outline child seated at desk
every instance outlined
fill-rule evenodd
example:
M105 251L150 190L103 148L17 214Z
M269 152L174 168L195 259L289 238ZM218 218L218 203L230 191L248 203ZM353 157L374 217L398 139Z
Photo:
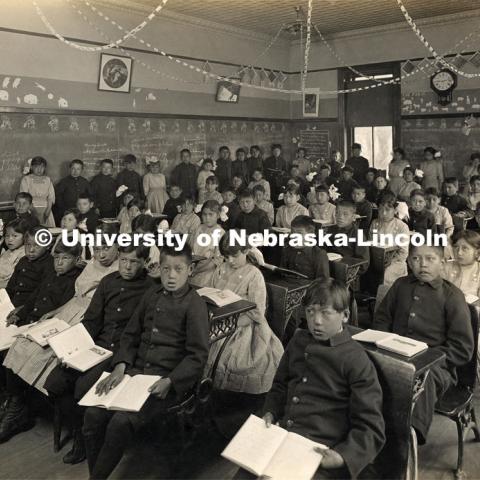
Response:
M386 234L395 236L400 234L404 236L404 242L408 242L409 234L409 229L406 223L396 217L395 212L397 205L396 199L393 193L387 193L382 196L378 209L378 218L373 220L369 232L369 238L372 239L375 232L378 235ZM397 278L407 275L407 268L408 246L397 246L388 266L385 267L384 274L384 279L383 283L384 287L389 288ZM390 245L380 245L385 247ZM384 293L386 293L386 289L383 289Z
M466 211L468 208L466 199L458 193L459 186L457 177L447 177L444 182L443 186L444 192L441 199L441 205L449 210L450 214L453 215L463 211Z
M16 266L21 258L25 256L24 237L30 225L27 220L18 218L9 222L5 227L1 237L2 245L5 249L0 254L0 289L5 289L14 272Z
M415 170L411 167L406 167L403 171L403 183L399 187L397 196L400 201L409 202L412 191L415 190L421 189L421 185L414 181L415 177Z
M53 251L54 271L45 277L21 309L8 316L7 324L13 324L20 326L38 321L42 315L64 304L72 298L75 292L74 286L77 278L81 272L77 265L81 252L80 244L69 247L60 242ZM12 437L21 432L27 430L33 426L31 415L28 406L28 397L29 385L17 373L10 363L9 355L7 354L4 364L7 368L6 373L6 379L8 402L5 412L0 421L0 443L6 442Z
M283 198L284 205L277 210L275 225L282 228L290 228L292 220L299 215L304 215L309 216L309 212L304 206L299 203L300 197L300 191L298 187L294 185L288 185L285 191Z
M283 352L282 344L272 331L265 318L266 302L266 286L264 278L261 272L247 260L248 247L233 245L229 233L225 233L220 242L220 252L226 261L216 269L209 286L223 290L228 289L256 305L256 308L240 315L238 322L238 327L230 338L223 352L215 374L215 387L224 390L256 395L265 393L270 390L274 376ZM219 341L212 344L210 350L207 371L211 368L224 341Z
M204 203L202 207L201 214L202 223L189 239L190 246L194 255L205 257L205 259L198 262L195 267L190 280L193 285L203 287L209 285L212 276L217 266L222 260L218 245L220 239L224 233L223 229L219 224L221 213L221 207L219 203L214 200L209 200ZM209 245L200 245L197 238L201 235L209 235L212 240Z
M426 189L425 192L426 206L427 210L433 214L435 219L435 224L443 227L445 233L449 238L453 234L454 228L453 221L450 213L447 208L440 205L441 199L439 191L436 188L432 187Z
M259 184L254 186L252 190L254 197L256 206L265 212L271 224L273 224L274 220L274 209L273 205L266 197L266 193L264 187Z
M40 224L40 223L37 217L32 211L33 198L31 194L27 192L18 192L15 198L14 207L17 218L25 220L29 222L30 226L36 226Z
M355 205L356 211L356 215L360 217L357 221L357 225L360 230L367 232L370 226L372 219L372 206L370 202L366 198L366 189L364 185L358 185L353 188L352 194L352 199Z
M150 215L145 214L141 214L132 221L132 229L133 233L142 234L158 234L158 220ZM160 251L157 245L152 245L149 250L149 254L145 262L145 268L148 272L148 276L156 279L160 278Z
M388 182L383 173L377 171L377 175L374 181L374 188L370 192L370 197L367 199L374 205L378 206L381 196L386 193L392 193L389 187Z
M315 188L316 202L310 205L308 210L313 219L318 220L326 224L331 225L335 224L336 220L335 215L336 208L334 204L330 203L329 190L326 185L320 185Z
M257 167L252 174L252 181L248 184L248 188L252 190L258 185L263 186L265 193L265 200L270 202L271 196L270 185L268 181L263 178L263 171Z
M412 273L396 280L375 312L373 328L384 331L391 332L425 342L432 348L445 354L446 358L441 364L432 367L426 380L425 389L416 402L412 417L412 424L417 433L420 445L425 443L432 420L436 402L446 391L451 386L456 384L456 367L463 365L471 359L474 344L469 310L462 292L455 285L441 278L444 262L443 247L410 245L408 263Z
M119 267L118 272L114 272L104 277L100 282L82 322L96 344L111 351L115 354L118 352L120 338L126 325L134 313L146 290L153 285L153 281L148 277L145 268L145 262L149 255L149 248L144 245L136 246L119 247ZM72 448L63 458L63 462L69 464L81 463L86 457L84 442L81 432L83 421L84 408L78 406L77 402L82 398L98 379L103 371L110 371L110 358L84 373L61 365L55 367L45 381L45 387L50 397L54 397L61 410L63 419L71 429L73 434L73 443Z
M98 394L107 393L121 382L125 374L133 375L138 374L159 375L163 377L150 387L151 395L138 413L116 412L94 407L88 408L85 414L83 428L88 464L91 479L107 479L120 461L127 446L141 427L159 420L169 407L182 401L202 376L208 356L209 324L206 304L189 284L188 278L192 271L192 251L187 245L183 250L177 251L172 247L163 247L161 261L161 286L152 287L146 292L122 334L118 351L112 360L113 372L97 386Z
M376 458L385 441L384 422L382 412L382 392L374 366L361 345L354 341L345 327L349 316L349 294L346 287L331 279L321 279L309 287L302 301L306 311L308 330L298 330L287 347L265 402L263 418L268 426L277 421L281 427L326 445L329 449L321 452L323 457L319 470L329 470L327 478L356 478L361 471Z
M311 183L310 190L307 195L306 198L307 205L311 206L312 205L316 203L317 203L316 194L316 188L324 184L323 183L323 182L320 174L316 174L313 178Z
M368 268L370 258L369 253L369 248L366 246L359 245L358 242L350 240L358 238L358 229L355 224L355 218L356 212L354 204L348 201L340 201L336 207L336 225L332 226L330 232L332 235L332 240L338 234L344 235L348 240L347 245L337 246L327 246L327 251L339 254L348 259L354 258L367 261L366 263L360 267L359 273L362 274L366 272Z
M200 225L201 221L198 215L194 211L196 205L194 199L190 197L184 198L181 208L181 212L175 216L173 223L171 227L172 231L185 234L192 235Z
M213 160L209 158L205 158L202 163L201 168L198 174L197 179L198 201L199 204L203 204L205 201L206 182L207 178L215 174L213 170L214 167Z
M436 233L436 226L435 219L432 213L427 210L425 194L422 190L413 190L411 194L409 208L409 216L408 225L411 231L414 231L426 236L429 229L432 233Z
M354 175L354 171L352 167L347 165L348 166L343 167L341 171L341 178L334 183L342 200L350 201L353 189L358 183L354 180L353 175Z
M169 194L169 198L167 199L164 207L162 213L168 217L166 219L171 225L175 217L180 211L183 201L182 190L180 186L176 184L172 183L170 186Z
M239 204L238 204L236 195L232 186L224 188L222 193L223 201L223 205L229 209L227 214L228 218L225 222L221 222L222 227L226 229L232 228L235 224L237 218L241 210Z
M325 250L316 245L314 246L301 246L297 247L287 246L282 249L280 267L298 272L306 276L310 279L325 278L329 278L330 274L328 258ZM311 217L305 216L297 216L292 220L291 229L291 234L297 234L305 238L306 234L315 234L317 228Z
M267 230L271 228L271 224L265 211L256 206L253 191L246 189L240 193L239 198L240 212L237 216L232 228L240 229L240 230L244 229L248 235L256 233L263 233L267 228Z
M471 212L475 213L480 202L480 175L475 175L470 178L469 185L470 189L466 197L467 199L467 206Z
M205 187L204 200L206 201L210 200L214 200L221 204L223 203L223 199L222 195L218 191L219 183L218 179L214 174L206 179Z

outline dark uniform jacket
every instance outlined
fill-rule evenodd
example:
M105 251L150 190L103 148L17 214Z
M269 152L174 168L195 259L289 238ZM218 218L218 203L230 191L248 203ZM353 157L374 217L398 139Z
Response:
M59 275L53 270L47 276L42 278L34 291L17 315L19 318L18 326L36 322L43 315L62 306L70 300L75 295L75 281L82 271L80 268L74 267L63 275Z
M30 226L33 227L40 225L40 223L37 217L33 213L29 212L21 214L16 214L16 218L24 220L29 223Z
M26 256L21 258L15 267L14 272L8 283L6 289L14 307L23 306L30 296L36 289L43 280L47 276L54 272L53 265L53 258L49 252L45 252L42 256L31 262Z
M348 180L340 179L334 183L335 186L338 190L338 192L343 200L350 201L352 201L352 194L353 190L358 184L353 178Z
M269 230L272 226L265 211L261 210L256 205L250 213L246 213L242 211L239 212L234 224L234 228L241 229L245 229L248 236L249 235L255 233L263 233L265 229Z
M301 273L307 276L309 279L326 278L330 278L329 267L329 263L326 251L317 246L298 249L288 246L282 249L282 253L280 265L281 267Z
M391 332L425 342L431 347L439 350L446 354L448 369L454 374L455 368L468 362L472 356L473 348L473 337L469 310L463 293L449 281L438 278L428 284L421 281L412 274L397 279L388 292L375 313L373 328Z
M182 190L184 196L188 196L192 197L196 200L197 188L197 180L198 170L196 166L190 163L186 163L182 162L175 167L171 173L171 184L175 184L179 186Z
M427 230L431 230L435 234L437 230L434 216L432 213L425 209L420 212L415 211L409 207L409 218L408 225L411 231L414 231L420 233L425 236L427 235Z
M101 218L111 218L116 217L117 213L116 200L117 183L113 176L100 173L95 176L91 181L92 192L95 200L95 207L98 208Z
M367 200L363 201L355 204L356 210L357 215L364 217L358 220L357 223L359 229L364 231L368 231L370 225L372 220L372 204Z
M248 166L247 161L234 160L231 164L231 176L238 176L243 179L243 183L248 185L249 181L249 177Z
M124 361L129 372L156 375L170 378L174 390L179 398L183 397L203 375L209 351L209 324L207 307L204 301L188 283L175 292L169 292L159 285L149 289L142 298L138 307L126 327L120 340L120 347L112 362L112 366Z
M375 369L363 348L352 339L348 331L344 330L333 337L327 342L316 341L308 330L298 330L287 347L278 368L271 390L267 395L264 407L264 412L271 412L282 427L328 446L338 452L343 458L351 476L355 477L370 463L374 460L385 442L384 423L382 412L382 392Z
M351 167L354 171L353 178L359 183L363 182L365 178L367 172L369 168L369 164L368 159L362 156L356 157L351 156L348 160L347 158L345 165Z
M223 193L223 190L231 185L232 175L232 159L226 159L218 158L216 162L217 166L215 171L215 175L218 179L219 183L219 191Z
M447 208L451 214L455 214L459 212L468 210L467 200L459 194L455 194L451 196L444 195L442 196L441 205Z
M87 227L87 231L90 233L95 233L99 220L99 216L96 212L96 211L92 209L87 212L88 213L82 214L80 214L80 221L85 220L86 225Z
M252 156L249 156L246 160L247 166L248 168L249 178L251 178L254 171L258 169L262 170L263 172L263 160L261 156L260 156L256 158Z
M121 170L116 177L117 184L117 188L123 185L127 186L130 194L131 193L135 194L137 197L142 198L144 197L142 177L135 171L131 171L126 169Z
M68 209L76 208L77 201L80 195L85 194L91 195L92 194L90 185L87 179L81 176L77 177L72 177L70 174L69 176L62 178L55 187L55 205L54 203L55 219L58 225L65 211Z
M234 228L235 223L237 218L241 211L239 206L235 199L233 202L222 204L225 205L228 209L228 210L227 214L228 218L226 222L221 222L222 228L227 229Z
M166 202L162 213L167 216L167 220L169 224L170 225L171 225L176 215L180 214L178 207L182 206L183 200L184 202L182 194L181 196L175 199L173 198L169 198Z
M129 280L124 280L118 271L112 273L104 277L99 284L84 317L83 324L97 345L116 352L118 348L121 335L125 327L132 316L146 290L152 285L153 281L144 269L136 278Z
M369 250L368 246L359 245L355 242L349 241L347 246L336 246L334 245L326 247L327 251L337 253L348 258L355 258L367 260L366 264L362 265L359 272L361 274L366 272L368 268L370 259ZM346 235L350 239L358 238L358 229L353 223L349 228L345 229L341 228L336 225L332 226L328 233L333 234L330 238L333 245L334 235L342 233Z
M264 178L270 183L271 191L271 197L274 202L276 201L287 176L287 164L286 160L282 157L274 157L273 155L264 160Z

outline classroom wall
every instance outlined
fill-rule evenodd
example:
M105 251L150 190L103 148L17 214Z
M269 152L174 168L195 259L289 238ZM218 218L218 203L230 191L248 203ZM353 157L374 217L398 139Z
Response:
M132 92L127 94L96 91L100 53L82 52L69 47L54 39L0 31L0 73L12 79L8 88L0 88L8 93L0 94L0 107L59 108L59 98L63 108L100 111L143 112L190 115L265 118L289 118L289 96L242 87L239 104L215 103L216 80L206 80L202 75L157 55L129 52L135 56L132 80ZM201 67L205 59L248 64L254 61L268 41L268 37L240 32L226 32L203 24L195 25L187 18L162 14L137 35L166 52L203 59L189 62ZM65 2L40 2L45 13L57 30L66 36L96 41L106 41L92 28ZM42 33L48 33L29 0L15 0L15 9L10 2L0 2L0 27ZM261 60L261 65L266 68L287 69L289 59L285 54L285 43L279 42ZM141 22L147 15L123 10L100 7L103 12L128 29ZM82 11L114 39L123 35L116 28L104 22L82 3ZM231 75L239 68L212 64L212 71L222 75ZM126 42L127 47L146 48L133 39ZM164 74L159 75L143 67L140 60ZM22 79L18 89L12 88L13 78ZM35 101L31 96L25 101L26 94L37 96Z

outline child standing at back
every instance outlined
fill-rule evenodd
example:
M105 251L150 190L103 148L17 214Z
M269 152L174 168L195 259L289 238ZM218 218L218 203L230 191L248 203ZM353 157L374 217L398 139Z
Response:
M222 259L219 249L219 243L220 239L225 232L219 224L221 211L221 207L219 203L213 200L209 200L203 204L201 212L202 223L196 230L189 240L193 254L205 257L205 259L197 262L191 278L191 284L202 287L208 286L214 271L218 264L221 263ZM212 240L209 245L205 246L199 245L197 240L200 234L205 234L210 236Z
M325 224L332 225L336 223L335 214L335 205L329 202L330 199L329 194L329 188L325 185L320 185L315 188L316 198L316 203L310 204L309 210L309 214L314 218L312 219L318 220Z
M206 185L206 181L208 177L214 175L213 168L213 160L209 158L205 158L202 163L201 169L198 174L197 180L198 198L198 203L202 205L205 201Z
M281 427L327 446L327 450L318 450L323 456L319 470L331 470L331 474L324 472L325 478L356 478L367 465L373 462L385 443L385 431L382 413L382 392L374 366L361 345L354 341L345 325L348 321L350 299L346 287L331 279L323 279L309 286L302 302L306 312L308 330L299 328L289 343L283 356L263 408L263 417L268 428L277 421Z
M181 208L184 198L182 194L182 190L178 184L171 183L169 192L170 198L166 202L162 212L165 215L167 215L167 220L170 225L178 213L180 213Z
M14 219L5 226L4 233L2 231L2 242L5 250L0 253L0 289L5 289L13 273L16 265L25 254L24 241L24 237L30 225L26 220Z
M117 180L117 187L125 186L128 188L128 192L138 197L139 198L143 198L143 184L141 176L135 171L136 164L137 160L134 154L127 154L123 157L124 169L118 173L116 180Z
M143 188L146 196L147 208L153 213L162 213L166 203L169 198L166 189L166 183L165 176L160 171L160 162L158 161L149 164L149 172L143 177Z
M100 218L112 218L116 217L117 213L116 195L117 187L116 181L113 177L113 163L111 159L104 159L101 163L101 172L94 177L91 181L91 185L93 196L95 200L95 205L99 212Z
M462 292L455 285L441 278L444 262L443 247L426 245L418 246L410 245L408 263L412 273L396 280L375 312L373 328L402 335L427 343L429 347L446 355L445 360L431 368L422 393L417 399L412 416L412 425L417 433L419 444L425 444L437 401L447 390L457 382L456 368L465 364L471 359L474 342L469 310Z
M299 215L304 215L309 216L309 213L307 209L299 203L300 197L300 193L299 188L293 185L288 185L283 197L284 205L277 210L276 221L276 226L283 228L290 228L292 220Z
M193 198L186 197L183 202L181 213L175 216L171 229L172 231L184 234L192 235L196 231L200 225L201 221L198 215L194 211L195 206L195 202Z
M18 192L15 198L14 206L16 218L26 220L30 226L35 226L39 225L39 221L36 215L32 211L32 204L33 200L31 194L27 192Z

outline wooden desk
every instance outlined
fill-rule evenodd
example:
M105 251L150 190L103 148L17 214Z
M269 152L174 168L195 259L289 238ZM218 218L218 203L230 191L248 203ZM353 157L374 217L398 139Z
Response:
M445 355L437 350L429 349L410 358L407 358L389 351L377 348L375 345L361 342L375 366L383 392L383 411L386 427L386 443L375 463L379 470L382 478L405 479L409 458L413 466L413 478L416 478L417 466L417 454L416 437L411 425L412 412L416 401L424 389L425 382L431 368L443 360ZM352 334L357 333L362 330L349 325L349 329Z
M294 310L301 305L302 300L307 288L311 284L312 280L290 277L286 277L271 271L266 270L262 270L265 279L267 291L267 308L266 317L269 324L273 331L280 340L282 340L286 326Z
M362 283L364 290L376 297L377 290L380 285L384 283L384 278L385 270L391 263L392 259L396 252L398 247L396 246L381 247L377 246L370 246L370 262L369 267L363 279L364 283Z
M355 258L345 258L345 257L339 260L329 262L330 266L330 275L338 281L344 284L348 287L350 287L352 283L356 281L361 267L369 262L366 260Z
M453 222L454 226L454 230L457 232L458 231L466 230L468 222L474 218L473 216L469 215L463 215L453 214L452 217Z
M238 323L238 319L241 314L253 309L257 306L255 304L246 300L240 300L229 305L222 307L218 307L208 304L210 327L210 335L209 342L212 344L220 340L225 339L215 358L210 374L213 383L214 380L219 361L226 345L230 338L237 328Z

